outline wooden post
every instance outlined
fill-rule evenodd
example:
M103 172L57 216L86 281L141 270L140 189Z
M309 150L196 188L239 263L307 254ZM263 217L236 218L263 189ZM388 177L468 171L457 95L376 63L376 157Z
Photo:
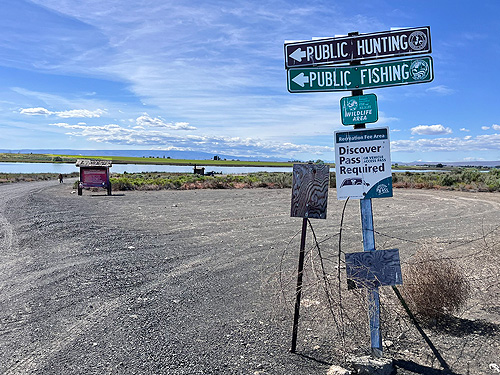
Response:
M108 196L112 195L112 186L110 181L110 177L109 166L106 170L107 187L106 185L107 194Z
M303 267L304 263L305 251L305 247L307 224L307 218L303 218L300 248L299 257L298 274L297 278L296 295L295 308L293 325L292 338L292 342L290 351L295 354L296 348L297 337L298 331L298 326L300 306L302 286Z

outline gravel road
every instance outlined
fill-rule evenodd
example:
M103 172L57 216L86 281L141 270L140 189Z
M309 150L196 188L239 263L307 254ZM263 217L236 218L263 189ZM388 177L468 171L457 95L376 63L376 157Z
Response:
M298 251L295 247L302 220L290 217L290 190L245 189L239 190L139 191L112 194L84 192L83 197L72 193L71 184L50 181L0 185L0 374L151 374L325 374L334 360L328 354L330 347L303 323L299 329L298 355L289 353L292 317L289 305L280 306L276 297L281 291L274 279L279 266L293 276ZM394 198L373 201L378 248L400 247L402 261L409 259L422 242L437 238L445 243L446 255L456 255L461 248L448 245L479 238L500 224L500 194L436 191L396 190ZM348 202L343 230L345 251L362 251L358 202ZM335 190L330 190L328 220L313 220L315 234L326 241L338 231L344 202L335 201ZM500 323L498 286L487 290L488 298L497 298L493 305L471 304L466 319L485 319L496 328ZM491 360L500 364L500 349L496 347ZM482 374L482 368L470 374Z

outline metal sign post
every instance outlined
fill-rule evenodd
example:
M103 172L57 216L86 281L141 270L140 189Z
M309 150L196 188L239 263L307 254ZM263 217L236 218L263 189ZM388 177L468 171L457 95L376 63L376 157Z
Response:
M371 345L371 352L374 357L382 357L383 353L382 344L382 338L380 330L380 300L378 287L368 288L368 309L370 329ZM371 199L361 199L360 202L362 228L363 242L363 247L364 251L375 251L375 244L373 220L372 203Z
M305 253L305 247L307 224L307 218L303 218L302 225L301 239L300 246L299 259L297 280L296 293L296 299L295 304L293 324L292 337L292 342L290 352L295 353L296 351L296 346L298 331L298 325L300 312L300 308L302 289L302 284L303 268Z
M380 300L378 287L368 288L368 310L370 330L371 352L373 356L379 358L383 356L382 339L380 328ZM360 207L362 228L363 246L363 251L375 251L375 243L373 219L372 203L371 198L366 198L364 199L360 199ZM358 89L351 92L351 96L359 96L363 95L363 90ZM362 123L354 125L354 129L361 129L366 128L365 123ZM361 65L360 61L355 61L349 64L352 66L359 66ZM349 36L353 36L358 35L357 31L349 34Z

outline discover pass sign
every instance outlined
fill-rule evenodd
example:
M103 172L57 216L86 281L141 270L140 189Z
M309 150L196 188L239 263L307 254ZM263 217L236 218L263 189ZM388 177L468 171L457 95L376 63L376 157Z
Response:
M355 199L393 197L389 131L387 127L377 128L335 132L336 176L337 200L344 200L348 198Z

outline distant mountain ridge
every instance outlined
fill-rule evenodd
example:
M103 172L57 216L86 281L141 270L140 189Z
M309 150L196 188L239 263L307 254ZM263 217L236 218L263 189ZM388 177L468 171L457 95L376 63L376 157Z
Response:
M61 149L20 149L14 150L0 149L0 153L19 153L54 154L74 155L91 156L112 156L135 157L152 157L178 159L209 160L213 160L214 156L218 156L222 159L248 161L272 161L285 162L290 160L283 158L267 158L245 157L223 154L189 151L173 151L151 150L83 150Z
M468 166L477 167L500 167L500 161L459 161L457 162L412 162L406 163L402 162L397 164L401 165L414 166L430 165L434 165L441 164L444 166L449 166L464 167Z

